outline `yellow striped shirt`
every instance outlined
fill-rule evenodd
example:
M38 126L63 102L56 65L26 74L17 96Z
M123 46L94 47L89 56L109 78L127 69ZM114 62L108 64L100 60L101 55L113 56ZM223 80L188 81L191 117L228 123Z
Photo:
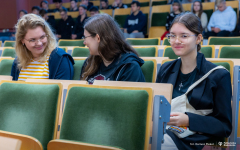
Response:
M49 66L48 68L49 57L47 57L47 60L43 62L37 61L35 61L32 59L28 66L26 68L22 68L20 72L18 80L23 81L24 81L28 78L37 79L49 79Z

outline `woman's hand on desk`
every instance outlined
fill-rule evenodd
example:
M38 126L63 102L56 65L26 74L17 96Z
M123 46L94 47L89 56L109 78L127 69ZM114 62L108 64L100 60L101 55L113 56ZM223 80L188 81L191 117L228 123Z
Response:
M188 115L184 114L186 113L175 112L173 113L171 113L170 116L170 120L167 124L167 125L182 126L189 126L189 119Z

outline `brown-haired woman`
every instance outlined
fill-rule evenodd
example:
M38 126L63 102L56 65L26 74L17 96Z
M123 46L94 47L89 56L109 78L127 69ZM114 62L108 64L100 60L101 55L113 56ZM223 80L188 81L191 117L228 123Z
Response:
M203 13L203 9L202 2L199 0L195 0L192 4L192 12L197 16L200 18L202 26L204 32L207 32L207 29L208 19L207 15L204 11Z
M165 142L161 145L163 150L170 148L177 149L202 149L203 147L210 139L215 140L221 139L230 135L232 128L232 124L231 94L232 96L230 73L222 67L214 64L206 60L203 54L198 52L201 48L202 28L200 19L192 13L183 13L175 18L170 28L170 34L168 37L173 50L180 58L170 62L164 63L161 67L157 77L157 83L170 83L174 86L171 104L171 116L167 126L167 132L164 136Z
M84 26L84 44L89 48L90 54L88 58L84 63L81 73L81 79L86 80L91 84L96 80L107 80L124 81L145 82L145 79L140 67L145 62L139 58L136 52L125 40L123 34L120 29L116 22L112 18L112 17L106 14L99 14L88 19Z

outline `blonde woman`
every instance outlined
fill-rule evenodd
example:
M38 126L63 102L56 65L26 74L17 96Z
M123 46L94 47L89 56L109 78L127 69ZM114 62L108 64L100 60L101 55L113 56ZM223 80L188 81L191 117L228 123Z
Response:
M17 57L15 59L12 66L11 75L13 78L13 80L20 80L24 81L28 78L43 79L64 79L69 80L73 78L73 67L74 61L71 56L61 49L57 47L57 43L54 35L48 24L44 19L39 16L32 14L27 14L22 17L18 22L16 26L16 44L15 48Z

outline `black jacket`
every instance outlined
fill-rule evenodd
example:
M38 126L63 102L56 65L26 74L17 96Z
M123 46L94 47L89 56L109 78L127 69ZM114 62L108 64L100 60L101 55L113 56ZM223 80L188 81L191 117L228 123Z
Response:
M86 16L81 23L81 18L80 14L77 18L76 24L75 28L74 33L75 34L77 35L77 39L81 39L83 36L84 32L84 28L83 27L86 20L87 19L89 18Z
M47 21L52 28L52 29L55 34L56 30L56 22L54 16L48 16L48 20Z
M177 146L181 150L185 150L202 149L204 145L196 145L195 143L206 143L210 140L218 140L224 137L228 137L231 133L232 129L232 118L231 99L232 95L231 80L230 73L223 69L218 69L212 73L203 81L197 86L193 90L191 94L191 99L189 99L189 103L196 109L213 109L212 113L206 116L202 116L188 112L186 112L189 118L189 129L198 133L182 139L179 139L175 134L170 131L166 131L171 137ZM171 83L174 88L181 65L181 59L177 59L170 62L164 63L161 67L159 72L157 76L157 83ZM217 65L205 60L204 54L198 53L197 58L197 72L195 81L199 79L203 76L209 71ZM190 143L194 143L192 146Z
M67 20L65 22L62 18L59 22L57 28L57 34L61 35L61 39L71 39L71 36L74 31L73 32L75 24L75 23L71 16L68 16Z
M141 58L137 57L137 55L133 53L123 53L118 57L116 57L112 63L107 67L105 66L103 62L100 65L96 73L95 73L87 78L87 80L91 85L94 81L95 80L103 80L120 81L124 81L141 82L145 82L145 78L141 69L141 67L144 63L144 62ZM84 71L84 66L86 66L87 59L85 61L82 68L81 74L81 76Z

